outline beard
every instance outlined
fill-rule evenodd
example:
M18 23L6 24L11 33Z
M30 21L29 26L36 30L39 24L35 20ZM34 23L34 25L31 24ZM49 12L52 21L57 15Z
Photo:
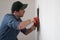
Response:
M23 17L25 15L18 15L18 17Z

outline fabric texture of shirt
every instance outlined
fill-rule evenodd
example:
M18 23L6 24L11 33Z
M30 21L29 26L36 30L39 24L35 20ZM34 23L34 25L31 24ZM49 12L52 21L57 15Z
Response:
M23 30L18 30L18 26L20 22L22 22L21 18L17 19L13 14L6 14L3 19L0 27L0 40L17 40L17 36L20 31L24 33L26 32L26 28L22 29Z

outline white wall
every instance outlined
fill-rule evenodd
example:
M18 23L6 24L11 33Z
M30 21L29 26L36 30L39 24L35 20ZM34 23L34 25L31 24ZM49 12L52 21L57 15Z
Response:
M39 0L40 4L39 2L40 6L40 22L41 24L40 31L41 29L40 34L40 40L60 40L60 0Z
M27 3L28 5L29 6L25 9L26 11L24 16L23 19L22 17L23 21L34 17L35 15L36 17L36 12L35 5L36 7L35 2L35 0L19 0L20 1L24 3ZM18 0L15 0L0 0L0 22L1 22L3 18L6 13L10 13L12 11L10 9L13 2L16 1ZM36 30L34 31L28 35L27 36L23 34L20 32L17 37L18 37L19 40L37 40L37 34Z

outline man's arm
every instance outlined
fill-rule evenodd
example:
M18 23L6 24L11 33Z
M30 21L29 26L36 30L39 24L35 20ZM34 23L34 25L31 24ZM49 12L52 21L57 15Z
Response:
M27 31L23 34L27 35L32 32L32 31L36 29L37 28L33 25L31 25L33 26L28 29L25 30Z
M21 30L25 28L26 28L26 26L33 22L35 27L36 26L38 25L38 21L39 21L37 17L34 17L36 18L30 19L19 23L21 24L18 25L18 29ZM32 28L28 29L29 30Z
M34 21L34 23L31 28L28 29L23 29L23 31L22 31L26 35L32 32L33 30L35 30L36 27L38 27L38 18L34 18L35 21ZM24 32L23 31L24 31Z
M26 28L26 26L30 24L31 22L32 24L32 20L30 19L22 22L20 22L20 24L18 26L18 30L22 30L22 29Z

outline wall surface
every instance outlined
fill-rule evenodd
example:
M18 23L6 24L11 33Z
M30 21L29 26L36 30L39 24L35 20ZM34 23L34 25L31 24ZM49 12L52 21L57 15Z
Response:
M38 1L41 3L39 3L40 7L40 21L41 25L40 30L40 40L60 40L60 0L42 0Z

